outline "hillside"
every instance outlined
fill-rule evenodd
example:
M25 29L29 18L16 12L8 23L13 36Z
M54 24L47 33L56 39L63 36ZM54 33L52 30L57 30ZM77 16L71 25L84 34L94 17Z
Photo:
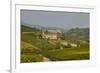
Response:
M70 30L63 33L62 34L60 38L60 40L56 40L58 39L54 40L41 38L40 37L42 34L40 29L36 27L30 27L25 25L21 25L21 63L33 62L37 62L52 61L63 61L67 60L65 61L70 60L88 60L89 58L89 43L85 40L89 40L89 29L87 28L76 28L70 29ZM67 43L71 42L70 43L78 44L81 46L74 47L62 45L63 44L60 44L64 42ZM81 43L84 42L84 41L87 43Z
M25 26L26 25L21 25L21 32L29 32L40 31L40 30L33 27Z
M65 38L69 37L72 37L77 39L86 40L84 41L89 41L89 28L73 28L71 29L64 33L64 35L67 37Z

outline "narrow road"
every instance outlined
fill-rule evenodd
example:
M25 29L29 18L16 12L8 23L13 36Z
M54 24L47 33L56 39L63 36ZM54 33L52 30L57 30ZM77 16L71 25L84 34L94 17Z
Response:
M51 60L50 59L44 56L43 58L43 62L47 62Z

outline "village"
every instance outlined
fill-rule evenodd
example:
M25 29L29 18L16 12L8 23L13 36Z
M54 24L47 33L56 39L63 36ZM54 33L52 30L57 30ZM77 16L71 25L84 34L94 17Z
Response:
M41 34L41 37L40 35L36 37L38 38L45 39L43 40L47 40L50 41L48 42L52 44L59 43L60 45L60 49L63 49L63 47L67 48L72 47L80 47L80 44L78 43L70 42L62 39L62 33L64 33L60 30L54 29L51 29L47 30L43 30Z

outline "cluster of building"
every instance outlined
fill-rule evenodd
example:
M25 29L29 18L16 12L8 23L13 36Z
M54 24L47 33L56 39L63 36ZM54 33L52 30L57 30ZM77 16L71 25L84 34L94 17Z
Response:
M60 39L61 35L62 32L59 30L55 30L57 29L53 30L50 30L42 31L42 38L47 39L55 40Z
M59 30L54 29L56 30L48 30L42 31L42 38L44 39L57 40L61 39L61 34L63 33ZM65 46L68 46L70 44L70 46L74 47L78 47L80 45L73 43L68 43L70 42L65 41L61 41L60 43Z

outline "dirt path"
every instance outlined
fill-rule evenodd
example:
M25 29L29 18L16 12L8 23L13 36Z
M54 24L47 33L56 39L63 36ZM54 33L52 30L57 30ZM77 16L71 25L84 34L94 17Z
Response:
M41 49L27 42L22 41L23 44L24 42L24 44L37 50L41 50Z
M44 56L43 58L43 62L51 61L50 60L50 59Z

